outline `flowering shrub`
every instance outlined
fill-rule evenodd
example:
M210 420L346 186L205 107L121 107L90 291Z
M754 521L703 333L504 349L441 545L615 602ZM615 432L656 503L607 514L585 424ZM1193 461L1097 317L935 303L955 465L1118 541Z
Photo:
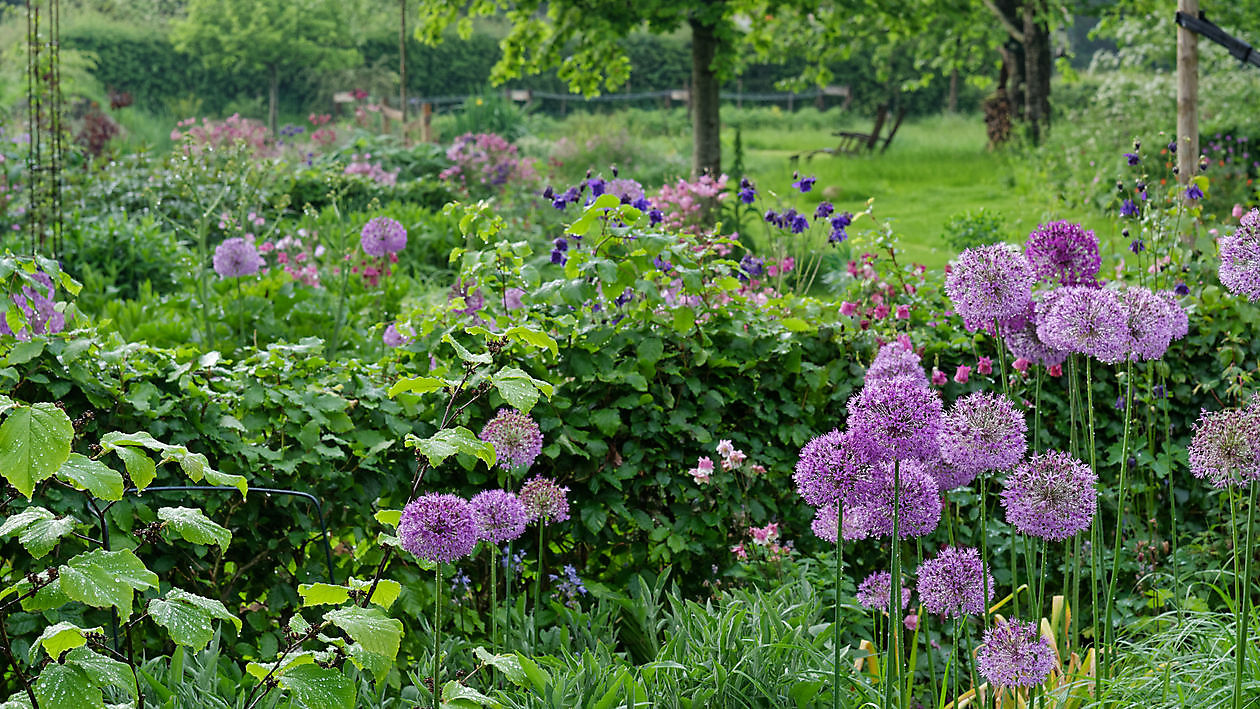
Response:
M521 158L517 147L498 135L491 133L466 133L456 138L445 155L453 164L439 174L440 178L453 184L459 193L475 197L482 197L502 192L507 186L515 182L529 182L537 178L532 159Z

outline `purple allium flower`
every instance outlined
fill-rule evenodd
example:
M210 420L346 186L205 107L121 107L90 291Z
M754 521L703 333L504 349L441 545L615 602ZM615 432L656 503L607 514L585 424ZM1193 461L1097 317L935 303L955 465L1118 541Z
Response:
M1070 286L1051 291L1036 305L1037 335L1041 341L1052 348L1091 356L1103 362L1112 363L1122 360L1127 352L1128 329L1123 307L1118 296L1112 290L1077 286Z
M985 634L983 643L977 651L977 664L981 674L993 685L1001 687L1033 687L1045 681L1055 664L1055 651L1048 639L1040 635L1035 624L1011 619L1000 619Z
M1221 261L1218 274L1221 282L1231 292L1245 297L1252 302L1260 301L1260 209L1254 209L1240 219L1240 225L1232 235L1219 237L1219 249Z
M942 423L943 405L937 392L924 386L920 379L905 377L895 377L869 383L847 402L849 430L873 458L884 459L933 458L939 450L937 439Z
M478 540L478 532L471 505L465 500L452 494L428 494L411 501L403 510L397 531L401 546L418 558L440 563L454 561L471 553Z
M411 337L400 330L396 323L390 323L385 329L382 335L382 340L385 345L389 347L400 347L410 343Z
M894 470L894 462L886 462L874 468L870 481L859 487L864 499L844 511L847 519L852 510L862 510L854 514L865 515L865 536L891 537L893 533L893 502L897 499L898 523L898 536L903 539L928 535L938 527L942 512L942 505L937 483L918 460L905 460L899 462L899 470ZM899 491L893 490L896 477L900 481Z
M1167 299L1145 288L1131 286L1125 289L1120 296L1127 322L1127 350L1131 359L1156 360L1161 358L1172 340L1179 323L1171 309L1181 309L1174 303L1170 304Z
M1022 459L1027 445L1026 438L1027 426L1023 415L1007 397L986 392L975 392L959 399L945 416L939 436L940 456L943 461L963 472L974 475L982 472L1011 469Z
M523 469L530 467L542 450L542 435L538 426L529 415L510 409L501 409L484 427L479 436L481 440L491 443L494 447L498 463L504 470Z
M856 599L865 608L883 611L887 611L891 600L892 575L888 570L873 573L860 583L857 590ZM903 609L909 605L912 593L911 589L903 586L901 592Z
M1064 285L1093 284L1101 266L1098 240L1093 231L1084 229L1081 225L1066 221L1055 221L1040 225L1030 233L1026 241L1024 255L1039 281Z
M927 387L928 381L927 376L922 366L920 357L913 349L898 341L894 341L881 346L874 360L867 370L865 377L865 384L897 377L905 377L920 382L922 386Z
M523 504L517 496L510 492L498 489L484 491L474 496L470 502L479 538L497 544L517 539L522 535L529 520L529 516Z
M17 292L12 294L10 298L23 314L25 325L15 333L8 327L7 319L0 314L0 333L24 341L30 340L32 334L54 334L64 330L66 323L65 313L56 309L55 293L56 289L50 276L42 271L34 271L29 277L39 285L24 284Z
M1008 476L1001 497L1008 522L1025 534L1055 541L1061 541L1089 528L1095 513L1097 497L1097 476L1088 465L1063 452L1050 450L1033 456Z
M945 547L935 558L922 562L917 571L919 596L924 607L930 612L948 617L955 617L984 613L986 598L985 583L988 589L987 595L990 600L995 596L995 583L989 570L985 569L977 548Z
M529 515L531 521L538 520L549 526L552 522L561 522L569 519L568 487L561 487L552 480L537 475L525 483L518 495Z
M811 524L811 529L817 537L832 544L837 543L837 538L839 522L839 505L835 503L830 503L815 509L815 516Z
M380 257L399 252L405 247L407 240L407 234L405 228L396 220L386 217L375 217L367 222L361 230L361 246L364 252L371 256Z
M816 507L843 501L851 502L857 499L863 483L866 459L865 450L851 433L834 430L810 440L802 449L795 469L794 478L798 491L807 503Z
M1136 217L1140 214L1140 209L1134 200L1130 199L1124 199L1120 208L1120 216L1124 218Z
M1189 447L1189 466L1195 477L1208 480L1214 487L1244 486L1260 481L1260 426L1260 397L1254 397L1247 408L1211 412L1203 411L1199 420L1194 425L1194 436Z
M216 273L222 278L231 278L252 275L256 274L264 264L263 259L252 242L240 237L233 237L225 240L217 246L213 258L213 266Z
M1036 314L1032 312L1019 327L1009 329L1004 324L1002 332L1005 345L1016 359L1024 359L1031 363L1039 364L1046 367L1062 364L1066 360L1068 353L1064 351L1051 347L1042 341L1038 335Z
M1033 270L1025 256L1008 243L999 243L963 250L946 278L945 289L959 315L970 324L976 325L1010 317L1024 311L1032 297L1031 293L1035 278Z
M640 199L645 197L644 191L641 185L635 180L628 178L619 178L611 180L607 184L607 192L618 197L622 204L631 204Z
M978 472L973 469L960 468L950 464L939 458L921 461L925 470L937 483L939 491L943 494L948 491L969 485L975 478Z
M1189 320L1188 315L1176 298L1184 284L1181 284L1176 292L1161 291L1157 294L1164 299L1168 309L1169 317L1169 325L1173 342L1179 340L1189 333Z

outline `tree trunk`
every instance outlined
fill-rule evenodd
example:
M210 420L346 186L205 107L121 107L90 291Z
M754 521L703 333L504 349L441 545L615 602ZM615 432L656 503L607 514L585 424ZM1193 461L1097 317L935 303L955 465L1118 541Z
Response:
M278 92L278 67L272 64L269 68L269 125L273 138L278 135L277 116Z
M406 89L407 76L406 67L406 0L400 0L400 23L399 42L400 58L399 71L400 79L399 108L401 115L401 132L405 145L407 137L406 125L408 111Z
M1027 0L1023 7L1023 20L1026 102L1025 108L1030 138L1034 145L1039 144L1045 130L1048 126L1050 79L1049 35L1043 13L1039 12L1041 3L1037 0Z
M951 70L949 84L946 111L951 114L957 113L958 105L959 84L960 74L958 67L959 56L961 52L962 39L960 37L956 39L953 57L953 66Z
M692 166L693 178L708 173L715 177L721 173L720 116L720 88L716 71L713 65L719 42L714 26L692 19L690 23L692 31L692 68L691 109L693 125L693 155Z

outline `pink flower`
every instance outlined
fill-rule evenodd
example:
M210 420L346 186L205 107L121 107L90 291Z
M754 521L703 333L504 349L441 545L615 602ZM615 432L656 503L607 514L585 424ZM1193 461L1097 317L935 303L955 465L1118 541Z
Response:
M932 384L938 386L942 386L946 384L948 380L946 374L937 368L934 367L931 377Z
M1047 368L1047 372L1050 376L1054 377L1058 377L1062 376L1062 366L1058 363Z
M711 475L714 470L714 463L709 457L700 457L696 467L688 471L696 483L703 484L710 482Z
M1031 363L1028 359L1021 357L1015 360L1012 365L1015 370L1022 373L1027 371Z
M982 375L991 375L993 370L991 359L988 357L980 357L975 370Z
M716 450L718 454L724 457L729 457L735 450L731 441L727 439L721 439L717 445Z
M736 555L738 559L743 560L747 560L747 553L742 543L731 547L730 551Z
M765 475L766 471L765 467L759 464L755 464L749 467L749 473L759 475Z
M843 301L840 307L840 314L844 316L852 316L856 312L857 308L856 304L847 301Z
M767 546L772 542L778 539L779 535L778 522L772 522L761 528L750 527L748 531L756 544L763 546Z
M910 631L914 631L917 629L918 621L918 614L909 614L904 617L903 622L906 629Z
M908 305L903 304L897 306L895 313L895 318L900 319L909 319L909 309Z
M746 455L741 451L737 450L733 450L730 456L724 457L722 462L724 470L730 470L738 468L746 458Z
M969 379L971 368L965 365L959 365L953 378L956 383L966 383Z
M1244 209L1242 205L1236 203L1233 207L1231 212L1233 217L1237 219L1242 217L1244 213Z
M880 305L875 308L872 314L874 318L878 319L882 319L888 316L889 312L889 308L885 305Z

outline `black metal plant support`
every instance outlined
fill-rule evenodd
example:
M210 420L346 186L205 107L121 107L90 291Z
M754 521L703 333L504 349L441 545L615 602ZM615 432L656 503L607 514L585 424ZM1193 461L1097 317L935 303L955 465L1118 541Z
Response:
M1260 67L1260 54L1249 44L1245 41L1229 34L1217 25L1206 19L1204 13L1200 12L1197 17L1178 11L1175 16L1176 24L1189 30L1225 48L1236 58L1241 62L1248 63Z
M29 140L27 157L28 193L27 227L32 254L43 252L50 257L59 250L62 230L62 169L65 150L62 94L60 76L60 0L26 0L27 34L27 110Z

